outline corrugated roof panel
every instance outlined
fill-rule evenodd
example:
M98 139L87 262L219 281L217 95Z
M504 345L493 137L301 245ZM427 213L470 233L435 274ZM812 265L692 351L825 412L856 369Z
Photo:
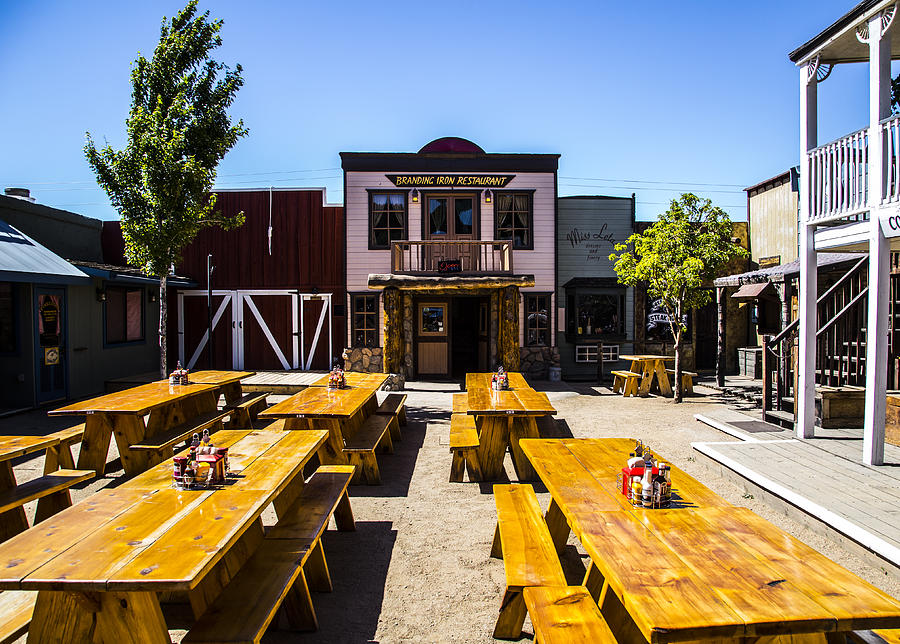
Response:
M5 222L0 221L0 281L70 283L87 282L91 279L76 267Z

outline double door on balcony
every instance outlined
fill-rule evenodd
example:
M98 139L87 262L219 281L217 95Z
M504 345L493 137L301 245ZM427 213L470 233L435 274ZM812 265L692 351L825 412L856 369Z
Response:
M477 207L479 202L477 194L427 194L424 199L423 239L427 242L423 248L424 258L424 266L433 271L444 272L453 272L457 261L459 271L466 272L478 270L479 253L475 248L475 244L467 243L478 239Z

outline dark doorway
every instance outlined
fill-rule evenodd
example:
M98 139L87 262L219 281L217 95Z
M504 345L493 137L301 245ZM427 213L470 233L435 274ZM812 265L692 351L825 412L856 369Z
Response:
M481 298L475 297L457 297L452 300L451 343L451 354L452 376L456 378L464 378L466 373L479 371L479 342L480 330L479 323L481 312Z
M711 302L695 310L695 328L696 332L695 353L695 369L700 370L706 370L715 369L717 350L717 330L718 326L717 307L715 297Z

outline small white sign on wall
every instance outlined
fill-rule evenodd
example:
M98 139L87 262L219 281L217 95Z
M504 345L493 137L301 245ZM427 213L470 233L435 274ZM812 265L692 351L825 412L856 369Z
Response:
M884 211L879 214L879 219L882 231L886 238L900 237L900 208L896 208Z

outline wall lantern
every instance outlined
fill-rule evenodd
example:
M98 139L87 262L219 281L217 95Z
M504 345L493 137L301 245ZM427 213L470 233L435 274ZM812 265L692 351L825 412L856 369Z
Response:
M107 296L105 290L101 289L97 289L96 292L96 298L98 302L106 302L107 298Z
M484 191L484 202L488 204L492 203L492 192L489 188Z
M154 303L157 302L158 298L158 293L151 289L148 289L148 299L150 303Z
M418 190L414 188L411 193L411 198L413 203L418 203L419 201L419 194Z

